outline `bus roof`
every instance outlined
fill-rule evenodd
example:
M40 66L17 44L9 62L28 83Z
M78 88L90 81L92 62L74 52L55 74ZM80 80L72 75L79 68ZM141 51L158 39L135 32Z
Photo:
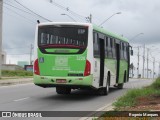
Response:
M105 30L105 29L102 28L97 26L98 25L93 25L93 29L106 35L113 37L117 39L122 40L126 42L128 42L128 39L121 36L113 33Z

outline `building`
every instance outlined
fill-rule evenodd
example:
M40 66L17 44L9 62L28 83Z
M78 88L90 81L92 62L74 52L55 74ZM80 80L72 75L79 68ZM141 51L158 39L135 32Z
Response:
M20 66L24 68L26 66L24 65L29 65L29 62L27 61L19 61L17 62L18 66Z
M13 70L11 71L20 70L24 70L24 68L20 66L13 64L2 64L2 70Z

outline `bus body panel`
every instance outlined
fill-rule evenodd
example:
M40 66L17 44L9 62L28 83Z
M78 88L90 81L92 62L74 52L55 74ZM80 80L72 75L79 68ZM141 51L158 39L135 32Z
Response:
M62 55L48 54L44 54L40 52L42 51L38 50L38 55L40 71L40 75L45 76L53 76L57 77L62 76L60 77L77 76L83 76L85 68L86 61L87 49L83 54L71 55ZM44 60L41 60L42 59Z
M120 66L119 79L118 83L124 83L125 81L124 80L124 76L126 70L126 78L127 76L127 66L128 64L126 60L121 60L120 62Z

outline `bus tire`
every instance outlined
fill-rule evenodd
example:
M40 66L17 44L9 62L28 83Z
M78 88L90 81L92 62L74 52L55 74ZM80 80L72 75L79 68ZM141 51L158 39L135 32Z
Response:
M71 92L71 88L61 87L56 87L56 90L57 94L70 94Z
M109 86L110 76L108 74L107 78L106 87L104 88L99 88L98 91L98 95L108 95L109 91Z
M108 95L109 91L110 78L110 77L109 73L107 76L106 89L106 95Z
M117 88L119 89L123 89L123 85L125 84L121 83L119 84L118 84Z

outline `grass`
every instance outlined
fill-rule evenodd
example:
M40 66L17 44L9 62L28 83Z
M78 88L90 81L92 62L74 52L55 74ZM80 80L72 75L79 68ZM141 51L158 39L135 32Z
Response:
M33 76L33 72L22 70L17 70L13 71L9 70L2 70L2 77L22 77L29 76Z
M121 97L114 103L113 102L113 106L115 106L115 109L118 110L121 108L126 107L130 107L135 106L137 102L136 99L140 97L150 96L153 95L160 96L160 78L157 78L156 81L149 86L139 89L133 89L128 91L125 95Z

